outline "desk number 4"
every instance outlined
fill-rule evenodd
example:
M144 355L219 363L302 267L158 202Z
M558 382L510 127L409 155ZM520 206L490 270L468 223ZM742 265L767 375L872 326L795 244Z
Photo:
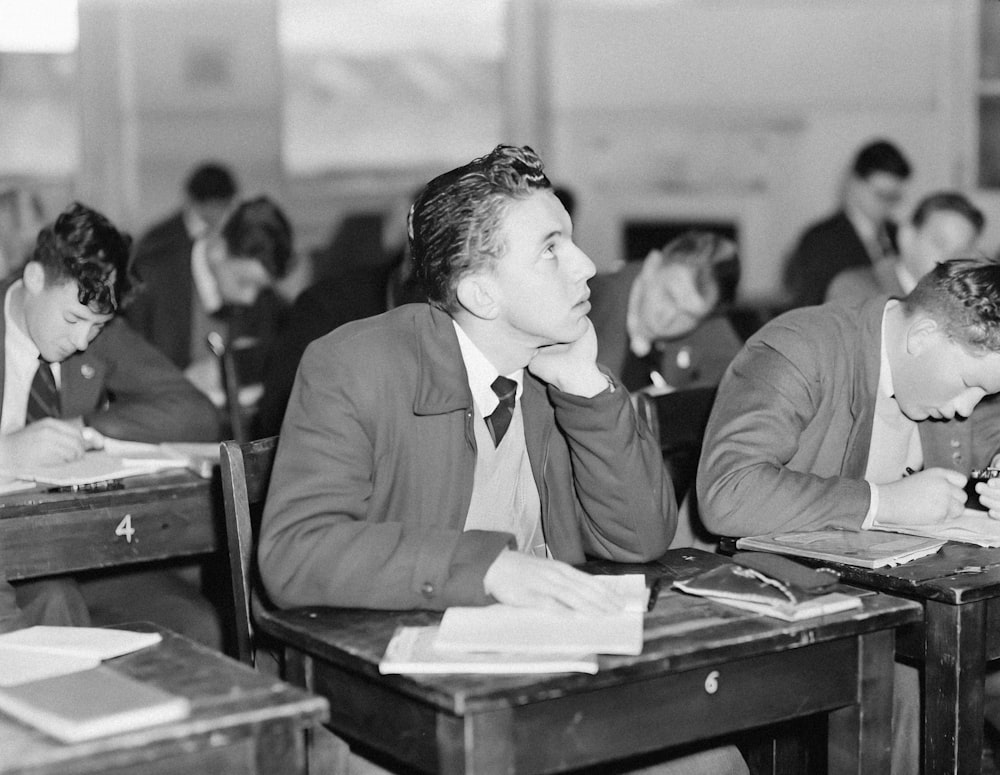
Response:
M115 536L125 536L127 543L131 543L135 530L132 525L131 514L126 514L115 529Z

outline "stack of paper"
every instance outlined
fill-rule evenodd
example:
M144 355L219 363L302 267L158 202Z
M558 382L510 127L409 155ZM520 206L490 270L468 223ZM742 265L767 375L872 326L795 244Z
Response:
M616 589L627 599L626 610L610 614L586 614L574 611L528 608L499 604L482 607L453 607L446 610L439 627L401 628L395 633L380 664L381 673L508 673L597 672L597 654L639 655L643 645L643 618L648 600L648 591L642 573L616 576L599 576L602 582Z

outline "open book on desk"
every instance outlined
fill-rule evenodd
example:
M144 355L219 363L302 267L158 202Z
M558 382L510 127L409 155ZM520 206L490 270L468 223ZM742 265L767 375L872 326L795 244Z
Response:
M771 552L796 557L803 557L868 568L891 567L936 553L947 540L922 536L910 536L879 530L856 531L835 529L751 536L738 539L736 545L738 549Z
M87 451L80 459L59 464L20 469L15 464L11 473L18 480L57 486L77 486L153 473L173 468L187 468L206 478L211 476L212 467L219 459L218 444L153 444L124 441L106 438L104 449Z

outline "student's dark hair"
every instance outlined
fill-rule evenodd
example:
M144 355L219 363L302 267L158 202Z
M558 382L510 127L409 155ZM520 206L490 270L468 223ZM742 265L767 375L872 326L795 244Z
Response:
M78 301L97 314L111 314L121 309L127 304L132 287L128 266L131 239L129 235L119 231L103 214L75 201L39 233L32 259L43 267L47 284L59 284L72 280L78 284Z
M498 145L492 152L435 178L421 191L410 210L408 221L409 242L416 279L432 304L450 312L457 307L456 288L459 280L468 273L484 266L493 266L505 249L502 230L502 220L510 201L529 197L536 190L553 188L543 172L542 162L529 146Z
M949 337L973 353L1000 353L1000 263L981 257L955 259L939 263L919 280L915 288L903 300L904 309L909 315L919 310L931 316Z
M954 191L939 191L925 197L919 202L912 215L911 220L914 227L920 228L934 212L953 212L965 218L974 228L977 234L981 233L985 223L985 215L961 193Z
M866 179L874 173L881 172L889 174L902 179L907 179L911 173L911 168L910 164L899 148L888 140L881 139L872 142L861 148L857 154L853 166L853 172L858 178Z
M574 217L576 206L576 197L572 190L565 186L555 186L553 192L563 205L572 220Z
M711 295L711 285L717 287L719 304L731 304L735 299L736 288L740 275L740 266L736 244L730 239L711 231L691 230L682 233L665 245L661 252L661 267L673 263L685 263L695 268L695 285L702 297Z
M290 267L293 253L293 232L288 218L278 205L266 196L259 196L242 202L227 220L221 232L231 256L257 259L275 279L284 277Z
M188 196L196 202L203 202L215 200L230 200L237 194L237 187L235 179L229 168L219 162L206 162L196 167L186 181L185 190Z

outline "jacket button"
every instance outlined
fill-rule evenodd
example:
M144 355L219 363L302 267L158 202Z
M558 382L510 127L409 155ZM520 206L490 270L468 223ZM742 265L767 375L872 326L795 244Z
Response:
M433 584L429 582L425 582L421 588L421 592L424 597L429 598L433 597L435 593L435 588Z

